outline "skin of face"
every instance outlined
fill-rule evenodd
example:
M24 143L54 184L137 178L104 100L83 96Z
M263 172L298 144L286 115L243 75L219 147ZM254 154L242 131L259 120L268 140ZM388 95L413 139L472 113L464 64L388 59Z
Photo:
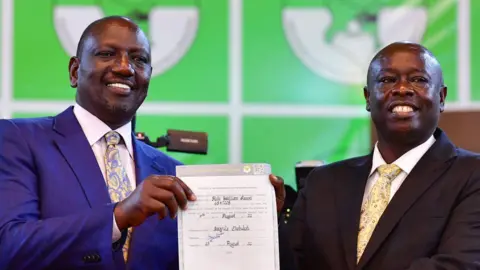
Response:
M422 143L432 135L438 124L440 115L443 111L447 90L443 83L442 71L438 62L432 54L420 45L408 43L393 43L383 49L375 56L370 65L367 80L367 85L364 89L367 108L376 127L379 140L379 144L398 145L413 147Z
M147 95L152 71L150 46L147 38L135 23L123 18L112 18L99 22L93 26L87 34L83 42L80 55L71 58L69 65L70 77L70 84L77 89L76 101L83 107L111 127L115 129L131 121L137 110L144 101Z

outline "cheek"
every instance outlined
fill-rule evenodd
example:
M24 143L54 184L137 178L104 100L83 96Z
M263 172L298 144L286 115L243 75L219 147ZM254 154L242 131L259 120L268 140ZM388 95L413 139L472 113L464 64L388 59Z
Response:
M79 80L81 80L85 83L89 85L89 87L99 85L101 81L101 77L97 71L92 67L92 68L88 69L88 67L85 67L79 70Z
M436 89L426 89L422 92L420 92L420 96L425 106L429 108L436 107L436 103L437 105L440 101L440 96L437 91Z
M370 106L376 108L381 109L384 105L386 96L383 92L377 91L371 95L369 100L370 102Z
M139 75L138 73L136 79L138 86L138 88L142 90L141 91L146 93L148 90L149 85L150 81L150 76L147 75L149 74L141 73Z

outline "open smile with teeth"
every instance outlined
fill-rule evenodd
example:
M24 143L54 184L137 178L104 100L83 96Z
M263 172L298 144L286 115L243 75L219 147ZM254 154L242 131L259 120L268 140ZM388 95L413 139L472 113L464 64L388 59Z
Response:
M407 113L412 112L415 110L412 107L408 106L395 106L392 111L392 112L397 113Z
M416 110L416 109L410 106L406 105L398 105L400 106L395 106L392 110L393 113L399 115L408 115L413 114Z
M122 83L111 83L106 85L114 92L118 94L126 94L130 93L131 89L130 86L127 85Z

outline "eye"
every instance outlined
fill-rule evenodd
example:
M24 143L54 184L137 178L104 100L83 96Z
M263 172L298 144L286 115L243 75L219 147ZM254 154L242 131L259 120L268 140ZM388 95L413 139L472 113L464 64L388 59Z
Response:
M412 77L412 82L417 83L428 83L428 79L422 76L417 76L413 78Z
M134 60L135 61L143 63L148 63L148 59L146 57L140 56L136 56L133 58Z
M378 80L378 82L383 83L391 83L395 82L395 77L389 76L383 76L385 77L380 77Z
M99 51L101 52L97 52L96 55L96 56L105 57L110 57L114 55L114 53L110 51Z

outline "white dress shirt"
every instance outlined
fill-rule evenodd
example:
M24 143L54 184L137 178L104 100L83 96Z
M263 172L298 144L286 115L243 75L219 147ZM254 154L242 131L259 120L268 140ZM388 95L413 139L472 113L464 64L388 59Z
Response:
M391 185L390 200L392 199L394 195L400 187L403 182L410 173L415 166L422 157L434 143L436 139L432 136L428 140L414 148L410 150L404 154L399 158L392 163L395 164L402 169L399 175L392 181ZM371 170L366 185L363 199L363 203L365 202L373 186L377 180L379 176L377 169L380 166L386 164L383 158L378 149L378 142L377 142L374 149Z
M112 129L95 116L83 108L78 104L74 104L73 112L79 123L89 143L96 158L105 181L106 181L106 172L104 158L107 145L104 135ZM121 160L131 184L132 189L135 189L136 185L134 160L133 155L133 148L131 130L131 124L130 122L115 130L122 136L124 144L120 143L118 146ZM114 216L113 219L112 242L116 242L121 237L121 233L117 225Z

